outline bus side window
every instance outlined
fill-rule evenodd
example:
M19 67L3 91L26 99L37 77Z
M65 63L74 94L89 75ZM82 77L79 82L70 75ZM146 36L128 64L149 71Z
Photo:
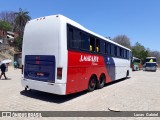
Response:
M117 46L117 57L120 57L120 47Z
M126 59L127 58L126 51L125 49L124 51L124 58Z
M121 57L124 58L124 49L120 49L122 50L121 53Z
M123 58L124 58L124 49L122 48L120 48L120 57Z
M129 59L129 52L130 51L126 50L126 59Z
M109 53L107 51L108 45L107 47L107 42L104 43L105 49L105 54Z
M105 54L106 52L106 45L104 40L100 40L100 45L99 52Z
M72 29L74 28L69 27L68 32L69 46L69 48L74 49L78 49L80 45L79 42L80 44L80 35L78 30L76 29Z
M117 54L117 47L118 46L114 45L114 55L116 58Z
M112 52L111 48L111 44L106 42L106 52L109 56L110 55L112 54L111 50Z
M100 40L98 39L96 39L96 52L100 52Z
M88 33L81 33L81 49L84 50L89 51L91 47L90 44L90 40L88 35L86 34Z
M73 30L74 29L70 28L68 30L68 35L69 47L70 49L72 47L73 35Z
M90 45L90 51L94 50L93 49L92 45Z
M90 37L90 46L92 46L92 49L89 49L94 52L95 50L96 52L95 43L95 38L94 37Z

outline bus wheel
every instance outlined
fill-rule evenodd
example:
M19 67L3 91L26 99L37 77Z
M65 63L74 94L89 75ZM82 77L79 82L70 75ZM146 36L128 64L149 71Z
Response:
M89 81L88 88L88 90L89 92L94 91L94 90L96 86L96 77L94 76L92 76Z
M126 79L129 75L129 71L127 71L126 75Z
M100 77L99 82L98 80L97 88L99 89L103 88L106 81L106 78L104 74L103 73Z

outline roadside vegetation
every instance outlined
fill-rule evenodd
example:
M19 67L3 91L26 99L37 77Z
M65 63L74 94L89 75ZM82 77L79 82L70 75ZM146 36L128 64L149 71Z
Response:
M147 57L156 57L157 59L158 64L160 64L160 51L153 51L148 48L147 48L141 44L142 43L136 42L132 47L131 42L131 40L125 35L119 35L111 40L113 40L113 41L118 43L126 47L131 49L132 51L133 56L138 58L142 60L142 64L144 64L146 56Z
M15 51L21 52L22 51L22 47L23 35L25 24L32 18L29 16L29 12L25 10L23 10L20 8L18 12L14 11L6 11L0 12L0 30L2 30L5 34L8 31L10 31L18 34L18 37L16 37L13 44L10 45L13 46ZM8 42L9 44L9 41Z
M12 46L16 52L20 52L22 51L22 47L23 35L25 24L32 18L29 16L29 12L20 8L18 12L16 11L6 11L0 12L0 30L4 32L5 34L8 31L16 32L18 35L18 37L16 37L13 44L10 44L10 46ZM112 40L128 48L132 49L133 55L133 56L141 59L142 61L142 65L144 62L146 57L151 57L149 56L157 57L157 60L160 65L160 51L153 51L148 48L147 48L141 44L142 43L137 42L133 45L131 45L131 41L128 36L124 35L119 35L112 39ZM2 38L5 36L1 36Z

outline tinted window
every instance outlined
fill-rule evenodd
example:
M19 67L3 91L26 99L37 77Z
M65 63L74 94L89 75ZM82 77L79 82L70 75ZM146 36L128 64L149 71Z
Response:
M69 48L73 48L76 49L80 48L80 41L81 43L80 38L80 32L76 29L69 27L68 30L68 38L69 44Z
M124 58L124 49L122 48L120 48L120 57Z
M117 46L114 46L114 56L117 56Z
M90 45L90 41L89 36L85 33L81 33L81 47L84 51L85 50L89 51Z
M113 53L110 51L112 51L111 44L109 43L107 43L107 54L110 55Z
M129 56L129 52L130 51L126 50L126 57L128 60Z
M90 37L90 51L94 51L92 52L96 51L96 42L94 37Z
M117 47L117 56L120 57L120 47Z
M104 40L100 40L100 53L107 53L105 52L106 50L106 44Z
M96 39L96 52L100 52L100 40L98 39Z
M154 58L146 58L146 62L156 62L156 59Z
M134 62L139 63L142 62L138 59L134 59L133 63Z

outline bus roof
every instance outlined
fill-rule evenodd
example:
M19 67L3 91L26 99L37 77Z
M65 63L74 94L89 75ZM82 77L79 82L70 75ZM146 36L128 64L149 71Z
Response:
M146 57L146 59L154 59L152 58L156 59L156 57Z
M106 38L91 31L87 29L78 23L60 14L55 15L47 16L35 19L34 19L30 21L28 22L30 22L40 19L47 19L49 17L55 17L53 18L57 17L61 18L59 19L61 20L67 24L67 23L76 27L93 35L97 37L107 41L118 46L126 49L130 51L132 51L130 49L119 44L113 41Z
M133 59L138 59L141 60L139 58L133 57Z

